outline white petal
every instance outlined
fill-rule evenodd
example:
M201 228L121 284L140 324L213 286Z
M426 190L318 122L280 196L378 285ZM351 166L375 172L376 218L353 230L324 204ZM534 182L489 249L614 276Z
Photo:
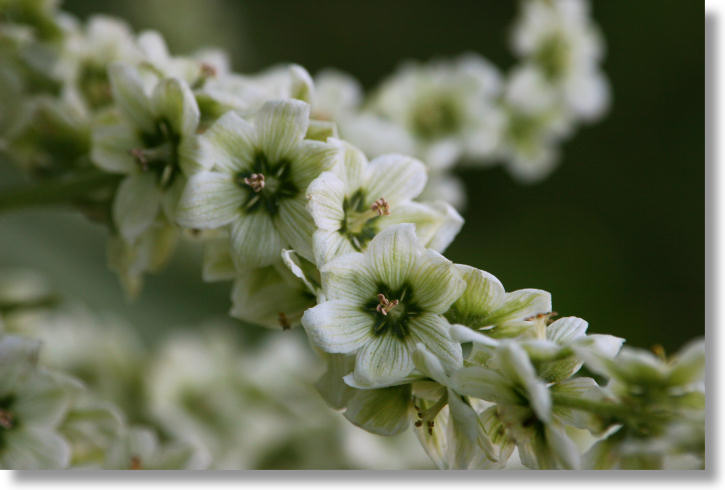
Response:
M462 278L452 262L433 250L425 249L420 255L410 274L410 281L412 285L414 298L417 304L425 310L436 313L445 313L455 301L459 298L466 288L466 283Z
M113 213L114 221L124 239L131 242L144 231L151 226L157 215L160 207L162 192L157 188L155 175L151 173L144 173L131 175L124 179L117 191L113 204Z
M335 142L340 145L343 149L342 157L337 165L334 167L333 172L344 182L344 186L346 190L354 192L364 185L365 174L368 163L367 159L361 150L344 141L340 140Z
M270 216L264 212L254 212L250 214L243 214L232 222L231 233L232 257L236 265L241 269L253 267L260 267L270 265L279 260L280 254L283 246L281 237Z
M252 125L233 112L227 112L212 125L199 139L199 163L207 169L215 168L231 173L250 168L255 158L256 130Z
M240 209L246 192L234 183L230 175L216 172L202 171L189 178L177 208L177 222L182 226L190 228L203 229L215 228L226 225L240 215Z
M343 209L343 203L345 196L344 184L336 175L331 172L324 172L311 183L307 190L307 194L309 201L307 205L309 211L315 221L316 226L321 229L329 231L339 230L345 217Z
M551 397L545 384L537 378L536 373L530 361L528 356L522 347L513 342L508 342L498 349L497 353L501 362L501 368L506 375L515 380L526 389L530 404L539 419L545 422L549 420L551 409Z
M170 78L160 81L156 86L152 95L151 100L156 118L162 119L168 121L173 131L178 135L188 136L194 134L199 124L200 114L198 106L193 94L187 84L177 79Z
M362 305L367 301L375 298L378 291L375 279L368 269L366 260L362 253L353 252L339 257L327 263L320 268L323 287L327 298L335 300L340 299L352 304Z
M396 435L407 429L410 423L410 417L411 395L409 386L397 386L386 388L363 390L357 390L348 403L348 407L344 415L353 424L375 434L384 435Z
M394 290L400 287L408 280L421 249L417 241L414 225L410 224L401 224L383 230L371 240L365 253L368 263L378 280L384 282L386 286Z
M410 334L415 343L421 343L435 356L440 360L448 372L461 367L463 362L461 345L450 338L449 333L450 326L446 320L439 315L424 313L410 320Z
M393 335L388 334L372 338L357 354L354 375L356 381L363 384L378 385L395 383L397 381L403 381L410 372L415 368L408 345Z
M495 276L479 269L465 265L457 264L456 268L467 284L465 291L456 301L447 315L451 321L463 324L473 328L479 328L491 325L489 318L500 306L505 298L505 291L503 286Z
M548 326L546 330L546 334L548 339L561 345L567 345L586 335L588 324L585 320L575 317L565 317L557 320Z
M282 101L272 101L265 103L255 117L255 125L258 131L260 148L270 162L278 162L285 158L289 158L293 150L303 139L307 131L310 110L309 105L303 102L294 100L286 100Z
M393 154L378 157L369 163L367 170L367 182L366 187L368 195L373 199L384 198L393 205L412 199L419 195L425 186L427 179L425 166L419 161L413 158L401 155Z
M334 353L351 353L356 351L372 340L373 324L373 318L369 315L360 311L359 307L350 304L343 301L338 300L324 302L306 311L302 318L302 324L313 343L327 352Z
M298 144L293 154L289 157L292 161L291 174L290 176L296 186L305 194L311 182L319 176L323 172L332 169L334 165L338 162L340 155L340 148L336 145L309 140L306 140Z
M109 79L115 104L123 114L127 117L140 129L147 132L154 132L154 117L149 99L144 90L143 83L137 71L129 65L118 63L113 63L108 67Z
M138 169L138 165L130 150L136 148L141 148L143 144L136 130L126 121L117 116L107 115L94 124L92 138L91 160L99 167L109 172L129 174Z
M457 235L463 226L464 220L452 205L442 201L437 201L429 204L433 207L443 216L438 222L438 226L433 235L425 245L427 247L443 253L448 246Z
M279 212L276 218L275 223L281 235L284 242L289 245L301 256L311 261L314 260L312 248L312 236L315 230L315 225L312 217L306 207L306 201L301 198L295 198L293 199L286 199L281 202L279 206Z
M316 263L321 266L336 258L346 254L355 252L354 248L347 238L336 231L317 230L313 235L313 250Z

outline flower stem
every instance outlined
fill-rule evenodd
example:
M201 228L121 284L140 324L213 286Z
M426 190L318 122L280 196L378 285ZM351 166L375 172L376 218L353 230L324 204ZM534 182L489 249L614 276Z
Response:
M12 189L6 189L0 190L0 213L19 209L65 203L84 197L96 190L108 187L118 182L123 176L93 170L69 177L44 181Z

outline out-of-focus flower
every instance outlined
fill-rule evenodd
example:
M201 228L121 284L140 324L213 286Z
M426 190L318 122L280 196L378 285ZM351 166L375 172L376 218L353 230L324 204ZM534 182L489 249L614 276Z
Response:
M515 53L539 69L551 90L561 102L567 111L579 118L592 119L599 117L608 105L609 93L607 82L599 67L604 51L603 40L598 30L591 20L589 13L589 3L584 0L531 0L523 3L521 15L513 30L512 43Z
M462 158L483 159L490 157L499 139L501 119L494 101L500 89L499 73L491 64L477 55L467 54L452 62L439 61L428 64L407 64L382 84L373 98L372 109L384 117L405 128L415 139L415 148L413 155L420 158L434 170L440 170L448 168Z
M8 469L59 469L67 466L70 460L70 449L67 443L58 433L58 427L70 405L72 390L77 389L77 385L70 379L48 372L37 365L38 342L22 337L3 335L0 338L0 467Z
M104 469L158 470L165 470L204 469L205 465L195 457L194 449L186 444L177 442L162 444L154 430L142 427L130 427L108 448L103 466Z
M270 265L278 261L282 249L290 246L305 258L312 259L312 236L315 224L306 208L306 190L312 180L335 164L340 151L336 146L318 141L304 139L309 123L309 105L298 100L266 102L251 124L232 112L227 113L200 137L199 163L205 168L191 176L183 193L179 207L178 222L183 226L202 229L229 227L233 260L240 269Z
M128 65L112 64L109 69L113 98L119 113L108 112L96 122L93 132L93 145L91 156L94 163L104 170L127 175L118 188L113 204L113 219L119 233L126 241L131 243L152 225L161 211L169 221L174 222L176 205L185 182L185 176L195 164L189 158L199 120L199 109L189 87L182 80L170 78L160 80L155 86L152 93L147 92L137 71Z

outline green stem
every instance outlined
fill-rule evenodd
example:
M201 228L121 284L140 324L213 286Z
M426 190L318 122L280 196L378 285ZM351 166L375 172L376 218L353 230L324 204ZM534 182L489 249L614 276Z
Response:
M43 206L65 203L87 196L91 192L101 188L108 187L118 182L123 176L97 171L91 171L65 178L43 181L14 189L0 190L0 213L8 211L32 207Z

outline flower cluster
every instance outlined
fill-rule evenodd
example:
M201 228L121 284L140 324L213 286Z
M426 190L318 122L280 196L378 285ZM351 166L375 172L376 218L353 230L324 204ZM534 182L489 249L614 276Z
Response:
M279 336L250 347L227 324L205 324L181 333L173 332L153 345L144 344L131 326L111 316L92 313L81 304L60 300L42 277L24 270L2 270L0 277L0 371L3 380L0 389L0 467L23 469L71 468L76 469L220 469L298 467L402 468L426 465L426 457L417 447L416 437L383 439L360 430L326 408L312 386L320 367L300 336Z
M157 32L133 33L121 22L99 17L82 24L45 2L3 1L0 52L10 60L0 79L17 91L17 116L1 122L3 149L50 191L45 201L61 196L110 228L109 260L130 296L139 293L143 274L163 266L181 236L204 246L203 277L209 281L233 280L231 315L248 323L287 330L300 325L329 368L316 385L325 400L354 424L376 434L398 434L412 425L428 455L441 468L501 468L515 455L529 468L660 468L672 461L695 467L702 465L704 347L697 343L671 359L620 347L624 339L587 333L587 322L574 316L555 320L549 293L531 288L507 293L497 278L481 270L452 262L442 255L464 223L458 212L464 199L451 170L459 162L475 165L503 162L520 181L540 180L554 166L556 145L580 123L600 116L607 106L607 82L599 69L603 44L582 0L525 1L511 39L519 62L506 76L477 54L423 64L407 63L366 97L352 77L328 69L314 79L300 65L280 66L251 76L232 73L222 53L205 51L184 58L171 55ZM211 335L204 342L195 337L169 342L148 367L150 414L161 434L180 445L161 450L153 431L120 423L122 438L108 436L115 415L98 415L99 427L80 414L63 423L66 413L99 411L96 400L67 394L37 369L32 346L8 336L0 352L6 385L0 399L0 448L3 465L29 467L92 463L102 454L107 466L220 466L253 464L242 459L260 430L267 440L296 433L295 427L243 419L236 407L253 405L238 375L247 368L229 340ZM50 387L63 393L52 413L33 414L22 401L44 395ZM298 397L287 387L274 401L294 421L317 409L289 403ZM21 441L41 436L54 460L29 459ZM139 387L122 364L113 376ZM15 427L16 416L33 422ZM26 433L36 426L43 436Z

